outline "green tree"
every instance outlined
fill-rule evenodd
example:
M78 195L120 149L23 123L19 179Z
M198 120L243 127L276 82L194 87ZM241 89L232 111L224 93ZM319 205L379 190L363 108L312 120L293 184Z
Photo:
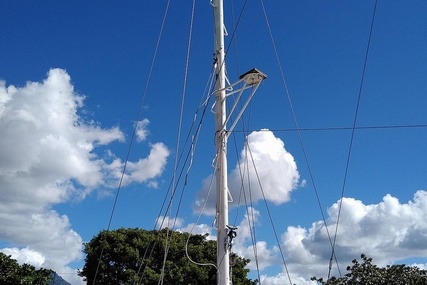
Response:
M163 279L165 284L193 284L216 285L216 269L212 266L202 266L194 264L187 258L185 250L186 244L189 234L165 230L158 231L148 231L141 229L126 229L122 228L112 231L102 231L89 242L84 245L84 251L86 255L84 268L78 273L88 284L92 284L96 273L96 284L116 285L121 284L134 284L157 285L160 278L163 264L165 266ZM188 253L191 259L199 263L216 263L216 242L207 240L207 235L191 235L188 242ZM234 284L249 285L254 285L258 282L246 278L249 270L245 268L249 260L236 256L236 264L233 268L233 278ZM166 261L164 263L165 247L166 243L169 247Z
M5 285L46 285L52 278L52 271L47 269L43 268L36 270L34 266L24 263L23 265L19 265L17 261L10 256L0 252L0 284Z
M362 263L360 263L355 258L352 262L353 265L347 267L347 271L350 271L343 277L338 278L333 277L326 281L321 278L312 277L311 279L316 281L323 285L354 285L363 284L370 285L368 284L383 285L423 285L427 284L427 271L414 266L398 265L388 265L385 267L379 267L372 263L372 259L363 254L361 255Z

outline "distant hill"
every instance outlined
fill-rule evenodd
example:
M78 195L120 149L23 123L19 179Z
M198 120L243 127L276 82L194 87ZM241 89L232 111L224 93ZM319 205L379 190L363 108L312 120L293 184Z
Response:
M66 281L60 276L55 272L53 272L53 277L54 277L52 281L49 281L48 285L72 285Z

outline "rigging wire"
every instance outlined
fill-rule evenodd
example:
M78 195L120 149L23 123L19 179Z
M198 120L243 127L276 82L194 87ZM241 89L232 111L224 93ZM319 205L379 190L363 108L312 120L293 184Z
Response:
M194 116L193 122L188 134L186 142L187 143L190 137L198 115L199 110L203 108L202 118L201 118L197 128L196 134L192 138L191 148L187 154L184 164L185 166L190 156L194 151L195 141L198 141L194 137L198 138L198 133L200 132L201 126L207 107L209 103L210 97L202 100ZM143 270L144 260L151 257L154 251L155 246L159 239L157 239L152 246L148 245L140 263L137 273L140 277L139 280L134 282L134 284L141 284L144 272L147 266L146 263ZM170 210L174 197L176 186L179 182L184 168L182 168L179 177L177 181L172 181L167 194L163 202L162 208L159 213L158 218L154 226L156 228L160 219L161 214L165 205L166 199L170 192L173 190L171 196L166 212ZM156 47L151 66L143 98L147 92L148 86L153 68L161 37L169 7L170 1L168 1ZM212 89L213 76L214 72L212 71L205 89L204 95L206 94L206 90ZM179 162L175 164L174 171L174 176L173 180L176 180L176 175L177 166L183 157L181 152ZM188 59L187 57L185 76L187 79L188 63ZM186 177L186 182L191 166L191 162L187 170ZM184 83L183 99L185 96L185 89L186 83ZM166 217L164 216L163 220L160 225L161 229ZM104 249L102 248L100 260L103 254ZM140 117L141 109L140 107L140 111L138 114L138 118ZM136 130L134 130L133 137L135 136ZM174 227L175 225L177 213L175 217ZM144 100L142 100L141 105L142 106ZM97 273L99 266L99 261L98 263ZM177 142L177 150L179 146ZM111 224L111 217L109 225ZM193 14L194 12L194 6L193 8ZM181 195L181 201L182 199L182 193Z
M262 131L283 132L301 132L324 131L331 131L356 130L365 130L388 129L397 129L420 128L427 128L427 124L408 124L406 125L376 125L366 126L344 127L329 127L307 128L296 128L274 129L262 130L248 129L241 131L236 129L232 131L235 133L242 132L250 132L257 131L264 132Z
M154 53L150 68L145 87L139 106L130 141L124 164L121 174L118 187L116 193L108 223L107 232L110 230L112 221L117 204L119 196L123 181L130 155L133 144L134 143L138 125L137 125L141 117L143 106L148 89L152 72L153 71L157 53L159 46L165 22L168 12L170 0L168 0L164 14L161 26ZM94 285L98 274L101 261L105 250L105 246L103 246L98 260L94 277L92 284Z
M180 116L179 119L178 129L176 145L176 149L179 150L180 146L180 141L182 129L182 120L184 111L184 107L186 91L188 74L189 59L190 57L191 44L193 28L194 21L195 7L195 0L193 0L192 5L190 24L188 40L187 48L187 52L185 66L183 88L181 102ZM165 266L169 249L169 240L167 235L165 247L164 258L160 276L159 284L163 284ZM172 185L175 185L176 172L178 165L178 155L176 155L175 158L172 181ZM176 220L179 210L181 203L182 195L181 193L181 198L178 207L175 219L174 218L173 229L175 226ZM169 234L169 224L166 232ZM172 191L172 195L174 195L175 187ZM172 206L169 210L172 211ZM172 233L171 236L172 239Z
M197 265L202 266L213 266L216 270L217 274L221 274L220 273L215 263L201 263L193 260L190 256L188 252L188 244L193 232L195 227L200 219L203 213L209 198L212 188L215 177L216 169L217 169L216 165L213 165L214 172L211 176L211 180L210 181L208 190L204 199L203 205L199 212L198 216L190 231L186 242L185 251L187 257L189 261ZM211 89L210 94L203 104L205 107L203 110L203 115L197 128L195 137L197 138L195 141L197 141L199 134L201 129L201 125L210 99L214 93L214 78L215 66L213 66L211 77L210 86L209 91ZM195 143L192 143L191 150L191 155L193 158L195 147ZM187 180L190 168L187 171L185 181L185 186L187 184ZM190 167L192 163L192 157L191 160ZM224 255L221 260L222 263ZM181 197L182 200L182 194Z
M252 203L253 201L251 197L249 199L251 205L249 208L244 185L244 175L245 171L242 172L240 165L236 138L233 134L234 147L236 151L237 160L241 179L241 189L239 197L238 206L240 205L241 194L243 193L246 206L246 211L248 223L249 228L253 247L256 268L258 279L261 285L261 280L260 276L259 263L257 252L256 233L254 224L255 222L253 207ZM236 62L237 74L240 74L239 69L238 63L239 63L237 40L237 29L242 18L246 5L248 1L246 0L243 4L236 23L234 16L234 1L231 1L232 13L233 26L233 30L232 35L227 49L228 51L232 43L234 43ZM241 120L242 128L244 134L245 142L247 136L245 130L245 126L244 119L242 116ZM235 218L234 225L237 221L238 213L237 211ZM250 188L249 186L249 193L251 196ZM245 163L245 167L248 165ZM248 211L250 207L251 211ZM248 174L249 176L249 169Z
M209 103L210 97L209 97L201 103L197 109L195 114L193 117L193 121L187 136L186 143L185 141L184 147L188 142L190 137L192 137L192 145L190 151L188 151L183 163L183 165L186 165L195 148L195 144L194 137L197 138L201 128L202 122L206 112ZM158 214L158 218L153 228L159 227L161 229L166 219L165 215L159 224L160 217L162 216L163 209L166 207L165 212L168 212L173 200L174 195L171 195L169 202L167 206L166 205L167 197L168 197L170 192L172 188L176 189L177 186L172 186L172 182L171 182L168 193L166 193L163 203L160 210ZM191 136L191 134L194 128L198 114L201 108L203 110L202 115L197 127L195 135ZM202 94L206 94L206 90L212 89L213 76L213 70L209 77L208 83L206 85L205 92ZM184 167L182 167L179 175L178 176L178 180L176 181L176 185L179 183L183 174ZM181 161L183 157L183 152L182 150L179 161ZM186 174L188 177L190 167L189 167ZM145 254L143 259L147 258Z
M251 188L250 177L249 178L250 173L249 168L248 151L250 151L247 137L246 135L245 146L245 168L247 172L247 177L249 197L250 206L248 206L247 198L244 190L244 195L246 207L246 212L251 235L251 239L252 241L255 260L255 262L257 270L257 274L260 285L261 285L261 279L259 266L258 253L255 225L254 208Z
M235 151L240 177L240 191L239 198L237 204L237 211L235 216L234 225L237 223L239 208L241 200L243 193L243 198L245 202L245 206L248 224L249 229L251 238L252 246L254 254L255 264L258 278L260 285L261 285L261 281L259 265L257 243L255 224L254 209L252 195L250 179L249 175L248 156L248 152L247 143L248 145L247 135L245 129L245 123L242 117L241 121L245 142L245 156L243 171L241 167L241 162L238 153L237 141L233 133ZM246 196L245 181L247 179L248 185L249 198ZM245 175L247 172L247 178Z
M337 236L342 208L343 200L346 184L348 173L353 144L357 121L358 115L363 86L367 64L370 47L375 18L377 6L377 0L375 0L371 22L368 40L366 48L363 68L361 78L357 100L353 123L353 126L351 134L349 146L344 175L338 211L337 219L333 241L331 256L328 274L328 280L330 277L332 266L332 258L335 254L335 249Z
M188 160L190 160L190 164L187 169L183 188L187 186L188 175L191 168L195 146L201 129L202 123L206 113L207 107L211 98L211 93L212 92L208 91L213 89L214 75L214 69L212 69L211 73L205 87L201 101L193 117L193 120L183 147L183 151L180 152L178 166L183 158L184 150L191 137L191 142L190 147L184 160L183 165L176 181L173 185L172 180L168 188L169 189L165 196L160 210L158 214L158 218L153 228L159 227L161 229L166 219L166 214L160 223L160 218L164 208L166 207L165 212L168 212L172 205L172 202L174 198L176 189L181 180L184 170L184 166L187 165ZM202 110L202 114L196 129L195 134L192 135L198 116L200 110ZM140 282L142 281L142 277L146 268L146 265L141 273L142 262L137 274L141 274ZM167 206L166 205L167 198L169 194L174 188L173 192L170 196L169 202ZM147 247L146 251L143 257L143 261L146 257L147 259L147 254L149 247ZM151 257L153 253L153 249L152 249L148 258L152 258ZM158 241L155 241L153 247L154 249L155 243ZM206 97L205 94L210 94ZM183 194L184 189L181 190ZM178 156L179 151L177 151ZM182 193L181 198L182 200Z
M247 145L254 170L260 189L263 197L263 199L268 215L273 231L276 241L284 266L290 285L292 285L293 284L291 278L290 273L288 269L287 263L285 259L284 255L277 232L276 228L275 228L270 209L268 205L264 190L260 179L252 152L250 147L248 143Z
M216 270L218 273L218 269L215 263L201 263L193 260L190 256L188 251L188 247L189 241L195 228L199 221L208 201L208 198L210 195L215 177L216 168L215 166L213 175L211 175L211 177L208 190L201 209L200 210L196 220L193 224L192 228L190 230L185 246L185 251L186 255L190 262L200 266L213 266Z
M256 270L259 282L260 285L261 285L261 279L259 265L257 243L255 223L254 210L252 195L251 186L250 182L248 160L246 159L244 161L244 166L242 171L239 155L235 133L232 133L237 163L239 171L240 179L240 189L239 198L237 204L237 210L234 221L233 225L236 225L239 212L239 207L241 202L242 194L244 199L247 218L251 239L255 262ZM246 146L247 142L247 130L246 130L244 117L242 117L241 121L243 136L245 143L245 158L248 157L247 152L248 151ZM248 182L248 186L249 198L246 196L245 181L246 179ZM249 116L248 120L250 120L251 109L249 109ZM235 38L235 46L237 46L237 38ZM247 172L247 178L244 176Z
M246 203L247 211L249 226L251 234L256 262L258 277L259 282L261 282L257 256L256 240L255 229L254 225L250 226L250 220L254 221L253 211L253 207L251 207L252 211L251 210L252 216L250 217L248 209L247 202ZM270 221L272 225L273 229L280 251L285 268L291 285L292 283L290 276L283 253L281 249L280 243L274 226L270 212L267 204L266 203L268 213L270 217ZM237 24L234 27L230 42L226 50L229 50L231 43L236 42L235 38L237 29L243 14L245 8L247 3L247 0L244 3L238 18ZM263 4L261 0L268 27L269 27L268 21L265 10ZM271 37L272 36L270 28L269 28ZM253 203L252 202L252 198L248 199ZM224 63L221 63L221 67L222 67ZM244 125L242 120L243 128L244 130ZM227 57L227 52L224 56ZM260 185L261 189L262 189L261 183ZM245 196L245 192L243 191L243 192ZM251 191L248 192L251 194ZM277 50L276 55L277 57ZM235 146L236 148L236 141ZM265 195L264 200L265 202ZM274 39L273 42L274 45ZM234 22L234 17L233 20ZM224 60L225 62L225 57ZM285 85L286 87L286 82ZM286 89L287 91L287 86ZM243 179L242 182L243 184Z
M255 219L254 214L253 200L251 196L250 186L249 171L248 161L246 159L244 174L246 170L248 174L249 196L249 201L251 204L249 207L244 186L244 175L240 167L240 163L238 162L239 167L239 171L241 179L241 191L239 197L239 205L242 192L245 200L247 216L253 247L255 260L259 282L261 282L257 251L256 240L256 236L254 223ZM235 24L230 42L228 48L234 41L236 49L236 58L237 56L237 41L236 39L238 23L239 23L242 17L247 1L245 1L242 8L238 18L237 24ZM269 214L274 233L281 253L283 262L290 282L292 284L290 276L283 253L281 249L280 243L277 237L277 232L276 232L267 204L267 210ZM245 144L246 158L248 157L247 154L248 149L247 138L243 117L241 120L244 135L246 143ZM236 149L236 155L238 153L236 140L234 135L234 145ZM237 217L237 213L236 215L235 222L236 224ZM261 190L262 188L260 181L257 182L260 183ZM239 161L238 155L237 156L237 161ZM235 61L238 62L238 59ZM249 208L251 209L249 212ZM234 16L233 19L234 22ZM265 201L265 195L264 198Z
M259 284L261 285L261 274L259 265L258 252L255 222L254 210L251 187L250 183L248 162L246 159L244 166L243 173L241 167L239 160L238 150L236 138L233 133L234 149L235 148L236 158L238 165L241 183L239 198L237 205L237 211L235 217L234 224L236 224L238 215L241 198L242 194L245 202L245 206L248 225L249 230L251 239L255 263L256 271L258 279ZM232 40L234 39L234 43L236 55L237 74L240 74L238 64L239 60L238 58L237 35L237 25L235 25ZM245 121L243 116L241 119L242 130L244 138L245 144L247 143L247 129L245 126ZM245 188L244 183L246 170L248 176L247 176L249 197L247 197ZM246 0L239 16L239 23L243 13L244 9L247 3ZM245 146L245 156L247 159L247 149ZM233 22L234 20L234 11L233 13ZM235 1L231 1L232 4ZM250 108L248 113L250 113ZM250 114L249 116L249 121L250 119Z
M283 85L290 107L294 123L297 131L298 137L302 150L309 174L310 179L312 183L316 198L321 214L322 218L324 222L327 235L332 248L332 242L330 234L327 225L325 216L324 211L321 204L317 188L308 158L307 152L306 152L304 144L301 133L299 130L299 126L295 111L293 105L289 90L286 82L282 65L280 59L275 41L269 22L265 6L263 0L260 0L264 16L272 45L275 55ZM291 285L292 284L288 270L285 263L285 268Z
M191 137L191 143L186 155L179 174L177 180L175 175L175 182L170 184L168 193L166 194L162 205L158 215L158 218L153 228L162 228L166 218L166 214L163 218L161 222L160 221L161 214L166 205L165 213L169 212L176 192L177 186L180 182L184 172L184 168L188 161L190 161L185 175L184 184L181 191L180 200L178 204L178 209L175 215L173 228L174 228L183 196L184 191L187 185L188 176L192 165L193 156L196 144L198 139L202 124L204 118L206 113L207 107L211 98L211 93L206 91L212 90L214 78L214 70L212 70L206 85L203 94L201 101L193 117L193 121L189 131L188 132L187 137L180 155L178 161L177 165L179 165L182 160L185 148ZM198 116L200 110L202 110L202 114L196 129L195 134L192 135ZM142 277L145 271L146 265L141 274L142 264L142 262L138 272L141 276L139 283L142 281ZM147 258L147 253L149 248L148 246L144 255L143 259ZM171 193L170 197L169 202L166 207L167 196ZM153 248L150 253L148 258L152 258L151 257L153 253ZM177 171L177 167L175 167L175 172ZM158 241L155 241L153 247L154 249L155 243ZM208 93L208 97L204 95ZM178 157L178 150L177 155Z
M187 137L183 149L187 144L191 137L192 141L196 135L191 135L195 125L199 111L202 109L203 111L201 117L197 126L195 134L198 134L200 131L202 123L204 117L211 97L207 97L199 106L194 114L192 123L188 132ZM162 212L165 207L168 195L172 188L176 189L176 186L172 186L172 182L171 180L169 187L162 204L161 208L159 212L158 217L160 217ZM205 92L202 93L206 95L206 91L212 89L214 73L213 70L210 75L207 83L205 87ZM186 165L191 153L189 150L182 165ZM170 199L165 212L167 212L171 205L173 198L172 194ZM176 185L179 183L181 176L182 178L183 168L181 168L179 178L176 183ZM163 221L159 226L156 221L156 223L154 226L155 229L158 225L161 229L163 226ZM181 161L183 157L184 151L181 151L179 161ZM192 151L194 152L194 147L195 146L190 146ZM193 145L193 142L191 144Z
M172 189L177 189L177 186L180 182L184 172L184 168L188 161L190 161L187 169L183 187L181 194L184 190L187 185L188 176L192 165L192 161L196 143L198 139L202 124L210 99L209 97L201 103L197 109L193 117L193 121L189 131L185 142L183 147L184 149L187 144L191 136L191 144L186 154L184 161L181 166L179 174L174 185L172 185L172 179L169 188L169 189L165 196L160 210L157 216L158 217L155 223L154 228L162 228L167 218L166 215L161 219L163 211L165 208L165 213L169 212L170 207L171 208L173 200L175 196L175 190L170 196L169 201L170 202L166 203L168 199L169 193L171 193ZM202 94L206 94L206 90L209 90L208 86L212 89L213 75L213 71L209 77L208 83L206 85L205 92ZM198 124L194 135L190 135L194 129L195 124L197 120L198 114L201 109L203 110L201 117ZM150 255L147 257L148 246L144 255L143 260L152 256L153 250L151 250ZM182 151L179 157L179 165L183 158L184 151ZM141 271L142 268L140 267L137 273L143 275L146 267ZM152 247L154 248L158 240L156 240ZM177 213L174 218L177 219Z
M245 1L242 8L236 23L234 27L233 31L231 35L229 43L225 49L224 58L223 62L219 63L220 65L220 70L224 67L225 61L227 57L228 53L227 52L230 48L230 47L233 42L235 35L236 37L236 32L240 22L245 8L248 1L249 0L245 0ZM215 56L215 61L216 59L216 53ZM233 20L234 22L234 17Z
M237 202L237 210L234 221L233 225L236 225L239 211L239 207L241 204L242 195L245 202L246 208L245 206L247 216L248 226L250 233L254 255L255 263L259 284L261 285L261 281L259 265L257 245L256 240L255 219L254 214L254 210L250 180L249 177L249 168L247 159L244 160L244 166L242 170L241 166L241 162L238 154L238 150L236 138L233 133L235 151L237 158L237 166L239 170L240 178L240 191L239 198ZM245 132L244 122L242 117L242 123L245 141L245 158L248 158L247 151L247 136ZM245 183L246 178L248 182L249 199L246 195ZM247 179L245 176L246 172L248 174Z

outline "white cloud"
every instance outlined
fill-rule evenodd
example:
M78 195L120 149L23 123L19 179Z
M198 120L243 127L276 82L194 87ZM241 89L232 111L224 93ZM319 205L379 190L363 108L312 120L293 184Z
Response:
M12 256L13 259L17 260L19 264L28 263L26 264L31 264L37 268L40 268L45 262L46 258L41 254L28 248L24 248L20 249L16 248L4 248L0 250L0 251L8 255Z
M169 216L159 216L156 221L156 229L162 228L160 229L167 228L172 228L176 231L181 232L185 232L189 233L193 235L198 235L196 234L203 235L208 234L207 240L216 240L216 236L212 234L214 228L206 224L197 224L195 223L185 224L185 220L181 218L173 218Z
M9 248L4 248L0 250L16 259L20 264L25 263L31 264L38 268L42 267L52 269L61 274L69 281L73 280L73 284L84 284L76 274L69 274L77 271L65 265L77 260L82 259L82 238L72 229L66 216L60 216L54 211L34 214L24 213L16 215L12 215L7 219L0 217L3 226L0 231L0 235L3 240L7 240L13 244L26 245L23 249L15 247Z
M136 122L136 131L137 141L140 142L146 140L148 135L148 130L147 128L149 124L149 120L148 119L144 119L144 120Z
M184 221L180 218L173 218L169 216L159 216L156 221L156 229L165 229L163 228L175 229L181 227Z
M341 269L341 273L345 274L345 268L351 264L352 259L359 258L360 254L364 253L373 258L375 264L382 266L413 257L427 257L427 251L427 191L416 191L413 200L406 203L400 203L397 198L387 194L379 204L364 205L362 201L351 198L344 198L342 208L335 250ZM327 270L331 253L331 247L323 221L317 221L308 229L301 227L289 226L282 236L281 243L291 277L293 282L300 279L306 281L298 284L311 284L309 278L313 276L321 277L327 275ZM257 255L262 259L274 260L264 267L283 265L276 247L262 245L262 254ZM338 218L339 203L337 202L328 209L327 223L331 234L335 232L335 225ZM265 284L284 284L289 283L287 274L282 273L276 276L262 276ZM240 231L241 226L239 226L239 234L247 236L247 230ZM238 248L246 258L249 252ZM334 264L333 275L337 275L336 263Z
M29 262L35 265L53 269L59 272L75 272L67 265L82 258L82 239L72 228L67 216L59 214L51 208L54 204L67 202L74 198L81 198L99 188L106 189L117 186L124 163L109 150L110 157L101 158L94 151L98 146L107 145L114 141L124 141L124 135L118 127L106 129L100 127L97 123L86 121L79 116L79 111L83 107L84 97L76 93L67 72L61 69L50 69L44 82L28 82L24 87L6 86L6 82L0 82L0 132L2 136L0 143L0 239L11 245L3 250L23 262ZM166 146L160 142L151 144L149 155L135 162L129 162L125 183L144 183L155 188L159 175L163 172L169 152ZM142 120L138 126L137 133L139 141L147 138L147 128L148 120Z
M203 235L208 234L207 240L216 240L216 231L214 234L214 230L217 231L212 226L205 224L196 224L192 223L190 224L189 224L184 227L181 226L181 228L177 229L178 231L183 232L187 232L192 234L195 235L200 234L198 235Z
M166 164L167 159L169 155L169 151L166 146L162 143L156 143L151 146L150 152L147 158L141 159L136 162L128 162L127 169L128 171L126 179L124 181L128 183L131 182L144 182L151 181L162 173ZM156 182L150 186L157 186Z
M362 201L351 198L343 198L341 214L336 243L336 253L342 274L346 273L346 267L351 264L351 260L360 258L362 252L373 258L375 265L384 266L413 258L415 257L427 257L427 192L421 190L414 193L414 198L406 203L402 203L396 198L388 194L384 196L382 201L377 204L365 205ZM254 235L253 226L256 230L260 226L261 214L257 209L248 207L244 218L237 227L237 234L233 244L232 251L243 257L252 260L247 267L252 270L260 269L261 275L261 282L266 285L289 284L289 277L294 284L313 285L317 283L309 279L313 276L320 277L327 277L331 248L324 221L315 221L309 229L299 226L289 226L281 236L280 243L284 256L289 276L286 272L279 249L273 239L267 240L257 240L254 248L252 243ZM335 225L338 218L339 201L328 208L327 222L331 235L335 230ZM195 226L191 224L180 228L181 231L199 233L212 232L216 234L215 230L204 224ZM332 275L339 276L335 263L332 270ZM411 264L422 268L426 268L426 264ZM282 272L270 274L281 269ZM185 221L180 220L180 225Z
M264 198L278 205L289 201L291 191L298 187L299 175L296 163L293 157L286 149L282 140L274 136L273 132L265 129L260 131L255 131L248 135L246 147L241 152L239 163L231 172L229 176L229 190L234 199L232 206L236 204L241 191L250 191L251 195L252 201L255 202ZM201 207L210 192L206 207L206 214L215 214L215 190L209 190L215 188L215 182L210 175L203 180L202 189L195 204L197 208Z
M421 264L413 263L415 264L411 264L410 266L417 267L424 270L427 270L427 263Z
M248 136L246 148L241 153L240 164L233 170L230 176L230 188L235 197L241 189L242 179L241 171L244 170L243 176L245 189L249 189L250 184L252 188L252 199L255 201L263 199L264 195L267 200L277 204L281 204L289 201L291 191L297 187L299 175L295 161L292 155L286 150L282 140L274 136L273 132L265 130L253 132ZM260 187L261 183L262 189Z
M261 276L261 284L268 285L279 285L288 284L309 285L317 285L317 282L308 280L303 277L296 275L292 274L291 273L289 278L288 274L282 273L280 273L274 276L262 275ZM289 281L290 279L292 282L291 284Z
M254 270L258 269L262 270L270 266L279 262L277 255L278 251L277 245L269 248L266 241L256 241L255 246L253 243L255 236L254 229L256 229L258 224L258 220L260 217L260 212L252 207L248 207L244 218L237 227L237 234L232 249L236 253L240 256L247 258L253 261L248 266L249 269ZM255 262L257 259L257 265Z

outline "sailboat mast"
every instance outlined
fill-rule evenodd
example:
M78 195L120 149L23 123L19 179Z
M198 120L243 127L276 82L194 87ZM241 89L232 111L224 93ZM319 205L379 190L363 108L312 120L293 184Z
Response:
M227 236L228 214L228 199L227 164L227 133L225 124L226 120L226 94L225 89L226 77L225 66L224 27L223 0L212 0L212 4L214 8L214 31L216 75L215 112L215 140L217 159L216 179L217 213L217 285L230 285L229 262L229 248Z

